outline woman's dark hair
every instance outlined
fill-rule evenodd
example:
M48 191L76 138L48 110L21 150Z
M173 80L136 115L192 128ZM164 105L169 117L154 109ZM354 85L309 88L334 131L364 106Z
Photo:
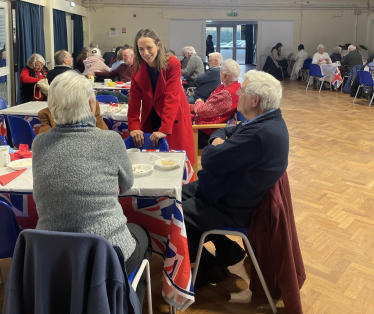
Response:
M271 49L271 53L274 49L278 50L278 48L284 46L280 43L278 43Z
M118 61L117 55L119 50L123 49L123 47L121 46L117 46L115 50L115 55L114 56L116 61Z
M304 49L304 45L302 44L301 43L298 47L298 49L299 51Z
M167 68L167 63L171 55L168 53L166 53L163 45L160 38L159 37L156 32L151 29L141 29L137 34L135 38L134 47L134 55L135 59L134 64L134 68L135 72L137 72L143 59L142 58L139 52L138 43L137 43L140 38L145 37L151 38L156 46L160 48L155 59L156 63L156 71L160 71L160 69L166 70Z
M212 38L212 35L208 35L207 38L207 39L212 40L213 36Z

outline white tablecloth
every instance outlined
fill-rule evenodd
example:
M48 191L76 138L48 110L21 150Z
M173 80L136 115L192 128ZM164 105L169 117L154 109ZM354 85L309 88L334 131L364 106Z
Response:
M335 75L336 70L339 68L339 65L335 63L331 63L333 64L323 64L319 66L321 66L322 74L325 75L331 76Z
M104 83L99 82L95 82L93 83L93 87L94 89L107 90L124 90L129 89L130 82L128 82L122 85L117 85L117 83L114 87L110 87L108 86ZM123 86L127 86L128 87L123 87Z
M124 194L128 196L141 196L156 197L163 196L174 197L178 200L181 200L182 181L186 156L185 152L159 152L153 153L163 158L166 157L173 157L181 160L180 166L172 170L163 170L154 165L157 157L148 152L142 152L137 154L132 154L130 158L133 164L143 163L152 164L154 167L153 171L148 175L141 177L135 177L134 183L131 189ZM33 183L32 168L28 169L18 177L3 187L0 184L0 192L3 193L11 192L24 193L33 193ZM0 175L2 175L14 171L6 167L0 167Z
M24 104L12 107L6 109L0 110L0 115L8 115L27 116L31 116L38 117L38 112L43 109L48 107L47 102L29 102ZM115 113L107 113L106 111L109 105L110 104L100 104L100 112L102 116L113 120L120 121L127 121L127 111L125 110Z

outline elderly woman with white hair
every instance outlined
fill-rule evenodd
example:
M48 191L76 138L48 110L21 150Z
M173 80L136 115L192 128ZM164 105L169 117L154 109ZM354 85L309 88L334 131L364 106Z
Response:
M335 48L334 46L333 52L330 56L331 61L333 62L331 63L334 63L338 61L340 62L342 58L341 54L342 52L342 47L338 46L336 46Z
M93 48L90 53L90 56L89 56L83 61L85 68L84 72L81 74L85 75L89 75L95 72L110 72L110 68L105 64L105 60L103 59L101 55L101 51L97 48Z
M190 105L190 110L192 114L196 114L194 124L209 124L224 123L235 114L238 104L239 97L237 93L240 87L240 83L238 81L240 73L240 67L238 63L232 59L228 59L222 63L220 71L220 79L222 84L213 91L205 103L202 99L198 99L193 105ZM210 136L216 129L204 129L199 131L199 143L200 147L205 147Z
M289 136L286 124L279 108L282 96L282 88L281 83L269 74L261 71L251 70L244 75L245 80L238 91L239 97L238 111L242 113L247 120L233 127L222 128L213 133L209 140L209 145L205 147L201 159L202 169L199 173L199 180L183 186L182 191L182 203L190 255L190 261L194 262L202 233L208 231L225 227L248 228L252 219L252 213L259 207L267 193L283 175L287 169L289 148ZM204 248L195 284L196 287L225 280L228 276L228 266L236 264L245 257L245 253L239 245L224 236L210 235L206 239L213 242L216 248L215 257Z
M184 54L188 59L188 63L186 68L182 69L181 74L182 76L186 76L187 78L188 86L191 87L196 87L197 85L195 82L196 77L204 73L204 65L202 60L196 53L195 49L191 46L186 48Z
M127 273L132 273L140 264L150 244L149 236L143 228L134 224L128 224L118 199L118 193L123 194L133 186L133 173L123 140L118 133L105 131L96 128L95 107L95 95L91 81L73 71L67 71L54 79L50 87L49 93L48 106L57 125L48 132L38 135L33 142L33 175L34 189L33 194L39 218L36 229L44 230L95 234L106 238L110 243L119 247L124 255Z
M319 44L317 47L317 53L314 54L312 62L313 64L317 64L319 65L324 64L328 64L332 63L332 61L329 56L328 53L325 52L325 47L323 44Z
M27 62L26 67L23 68L20 75L20 82L22 83L21 90L23 97L23 102L38 101L45 101L46 97L39 89L36 83L43 79L46 79L47 77L48 70L45 65L46 63L44 58L39 54L35 53L30 56Z

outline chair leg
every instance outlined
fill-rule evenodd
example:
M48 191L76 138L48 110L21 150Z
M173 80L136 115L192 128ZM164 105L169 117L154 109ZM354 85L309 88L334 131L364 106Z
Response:
M306 91L307 91L310 84L310 78L311 78L309 75L308 81L307 88L306 86Z
M369 108L371 106L374 96L374 92L373 95L369 104Z
M354 104L357 96L360 88L362 86L360 85L357 90L353 103Z
M277 311L276 306L268 289L267 285L263 276L260 268L251 246L247 237L243 235L242 239L244 240L245 244L250 256L256 271L261 283L267 297L269 303L273 312L273 313L277 313Z
M148 303L148 312L149 314L153 314L152 300L151 283L150 270L150 266L148 261L147 259L146 269L145 267L146 277L147 297Z
M200 241L196 257L195 262L195 264L192 276L192 281L194 285L195 283L196 278L198 270L198 269L200 262L202 252L204 245L205 237L209 234L206 232L204 233L203 233L200 239Z
M322 79L322 83L321 81L320 85L319 94L321 90L324 82L324 76Z
M176 314L177 312L176 308L170 305L169 308L169 314Z
M0 269L0 284L3 284L4 282L1 270L1 267Z

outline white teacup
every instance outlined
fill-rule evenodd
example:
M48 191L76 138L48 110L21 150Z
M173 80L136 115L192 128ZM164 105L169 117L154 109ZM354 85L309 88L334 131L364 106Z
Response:
M106 85L107 87L108 83L108 82L112 82L112 80L110 79L104 79L104 85Z
M138 164L139 162L140 149L138 148L129 148L131 149L127 149L128 156L131 164L134 165L134 164Z
M11 161L9 151L7 147L0 147L0 167L5 167Z

